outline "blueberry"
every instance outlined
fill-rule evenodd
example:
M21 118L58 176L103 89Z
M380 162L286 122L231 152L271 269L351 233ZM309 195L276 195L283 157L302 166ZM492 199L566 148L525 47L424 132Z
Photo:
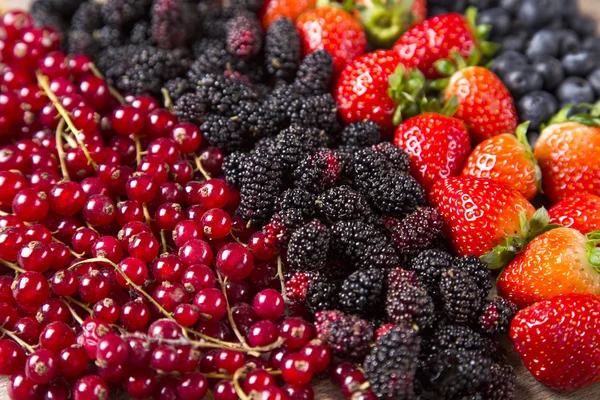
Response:
M559 43L559 54L560 56L577 51L581 49L581 43L579 37L575 31L568 29L561 29L557 31Z
M512 22L510 14L505 10L501 8L494 8L486 10L480 12L478 18L478 24L486 24L491 26L490 36L499 36L503 37L510 32L512 26Z
M518 30L512 34L508 35L503 39L502 44L502 48L505 50L512 50L520 52L523 52L525 48L529 35L525 30Z
M550 56L557 56L559 51L559 45L558 38L555 31L547 29L543 29L534 34L527 48L526 53L528 57L532 58L545 55Z
M600 38L594 36L590 36L583 41L582 45L583 49L600 53Z
M581 14L580 13L579 7L578 5L578 1L572 1L568 3L568 6L565 6L561 8L562 15L565 17L570 17Z
M565 55L562 60L562 64L565 72L568 76L586 76L599 66L599 59L598 54L587 51L579 51L577 52Z
M477 9L481 11L489 9L494 6L494 1L490 0L468 0L468 6L473 6L477 8Z
M588 16L581 15L577 15L568 19L568 23L570 27L578 33L582 38L586 38L595 34L596 30L596 23L594 19Z
M600 96L600 68L594 70L587 78L588 81L594 89L597 95Z
M504 83L514 97L517 99L530 92L543 89L544 81L542 75L536 71L532 66L520 66L515 68L504 76Z
M428 11L428 16L431 17L432 17L449 13L449 11L447 8L439 6L432 6L434 7L430 7Z
M579 77L571 77L564 80L557 90L556 95L561 107L572 104L586 103L590 103L594 101L594 89L590 83L584 79Z
M552 91L564 80L565 76L561 62L556 58L547 56L543 56L535 59L532 63L534 69L543 77L544 83L544 90Z
M520 6L517 13L518 19L522 21L525 26L532 30L539 28L551 22L560 16L561 2L560 0L524 0Z
M528 63L527 57L518 52L512 50L508 50L501 53L495 58L491 67L492 72L493 72L500 77L504 77L507 72L510 72L513 68L527 65Z
M518 12L521 1L522 0L501 0L500 2L500 6L512 14L516 14Z
M540 134L540 132L529 129L527 132L527 138L529 143L532 148L535 148L535 145L539 138Z
M517 105L520 121L530 121L530 125L531 129L536 130L541 126L541 124L549 120L558 110L558 104L556 98L550 93L543 91L535 91L525 95L518 101Z

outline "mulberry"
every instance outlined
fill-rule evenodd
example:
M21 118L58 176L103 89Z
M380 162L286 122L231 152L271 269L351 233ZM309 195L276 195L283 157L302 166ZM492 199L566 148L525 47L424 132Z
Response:
M370 314L373 310L378 308L382 301L382 297L385 279L385 274L380 270L376 268L365 270L360 270L353 273L342 282L339 298L340 307L345 313L357 315L364 318Z
M386 311L389 321L394 324L415 324L422 330L432 326L435 318L433 301L427 291L418 280L414 272L405 270L399 268L389 272L387 278L386 305Z
M369 349L374 337L374 333L370 323L355 316L347 315L339 311L331 310L327 310L315 313L315 322L318 338L328 344L334 354L340 357L345 357L360 361L369 353Z
M294 82L294 86L299 93L306 96L314 96L329 93L333 81L334 71L333 59L330 53L325 50L321 50L308 54L301 63Z
M205 119L200 128L209 144L219 148L228 153L235 151L246 150L248 143L247 138L238 121L231 118L215 114L210 114ZM185 98L190 95L185 95L180 101Z
M227 22L226 33L227 48L230 54L234 55L241 58L250 58L255 56L262 50L263 34L258 18L252 12L241 12Z
M493 299L484 303L480 317L479 315L478 327L481 332L491 335L498 333L506 333L510 326L510 324L518 309L515 304L501 297L496 297Z
M484 299L487 295L487 291L478 286L475 280L469 274L466 270L458 268L452 268L442 273L439 291L440 291L443 310L450 319L456 323L463 325L468 324L478 317L482 308Z
M207 106L195 93L185 93L174 104L173 112L180 122L193 122L197 124L201 123L206 118L208 113Z
M341 151L352 152L377 144L381 141L381 129L377 123L370 121L366 121L364 122L358 122L347 125L342 131L340 137L340 142L341 144L339 148Z
M422 251L436 247L443 237L443 219L432 207L423 207L414 212L401 220L390 217L384 217L383 219L387 229L391 233L392 241L399 255L403 255L409 257L414 257Z
M342 171L343 166L340 159L337 156L335 152L328 150L322 150L315 154L312 154L307 157L299 164L294 172L293 176L295 180L295 185L300 188L309 191L317 193L321 192L335 185Z
M152 4L152 0L107 0L103 3L101 11L105 24L127 28L132 26L136 22L147 18Z
M339 287L334 283L321 278L319 279L314 279L309 283L306 294L305 306L309 312L314 313L326 310L337 309L338 305Z
M278 202L278 204L281 210L296 209L300 210L304 218L309 218L315 215L315 198L314 194L304 190L296 188L292 188L283 192Z
M197 27L200 23L199 17L196 13L195 8L186 0L154 0L151 13L151 26L153 36L159 48L166 49L173 49L184 45L193 38L193 33L197 31Z
M291 237L288 245L287 256L287 262L291 269L295 271L307 271L316 272L321 271L325 267L331 239L329 229L318 220L313 220L295 231Z
M82 3L75 12L71 20L71 31L81 31L91 33L95 30L101 28L103 24L103 20L101 10L103 5L93 0L89 0Z
M217 113L221 115L230 117L236 115L236 108L242 101L257 101L257 95L250 87L222 76L205 74L197 82L197 93L203 102L209 106L210 111Z
M268 29L265 39L265 65L267 72L271 75L289 82L294 78L298 70L301 56L301 50L300 37L295 25L289 18L285 17L276 20Z
M315 203L317 208L326 220L332 223L340 221L363 220L366 222L373 221L376 217L364 196L345 185L330 188L319 196Z
M451 267L454 261L454 257L446 252L438 249L422 251L419 255L409 261L406 267L407 269L415 272L420 280L425 286L434 299L439 299L439 281L441 276L444 271Z
M314 127L324 131L329 134L334 134L340 130L340 123L337 105L331 94L322 94L324 95L313 96L299 99L296 104L292 105L288 113L291 124L297 124L301 126L305 126Z
M225 157L222 166L223 172L229 184L239 188L240 183L241 169L241 165L243 161L246 156L246 153L238 151L231 153Z

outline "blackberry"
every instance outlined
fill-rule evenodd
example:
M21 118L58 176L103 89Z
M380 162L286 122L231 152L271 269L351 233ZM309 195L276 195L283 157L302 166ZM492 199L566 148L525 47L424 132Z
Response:
M516 393L516 376L513 367L509 365L496 364L491 365L491 376L489 382L485 383L481 389L481 392L484 399L489 400L514 400L517 398Z
M462 325L470 323L477 319L482 308L484 299L487 295L487 291L483 290L466 270L458 268L452 268L442 273L439 286L443 310L450 320Z
M486 263L482 261L479 257L471 256L467 256L465 257L457 257L452 265L455 267L466 270L475 280L479 288L486 292L486 295L492 288L491 273Z
M274 89L270 94L266 96L265 101L272 108L282 115L286 116L288 125L290 120L290 115L298 108L301 103L302 97L291 85L283 85Z
M237 151L231 153L225 157L223 162L222 169L228 183L233 186L239 187L240 181L241 169L241 165L243 161L246 156L246 153Z
M173 112L180 122L192 122L197 124L201 123L206 118L208 113L207 106L201 99L199 96L194 93L186 93L174 102Z
M85 0L50 0L50 4L52 5L53 9L57 11L61 15L65 18L71 18L78 8L83 2Z
M260 22L255 14L248 12L240 12L227 22L226 35L227 48L230 54L242 58L250 58L255 56L261 51L263 42L263 34Z
M288 113L291 124L297 124L303 126L315 127L324 131L329 134L334 134L340 130L340 123L337 105L330 93L302 98L301 98L291 107Z
M347 125L341 132L340 139L341 144L339 148L341 151L352 152L359 150L364 147L375 145L381 141L381 129L377 123L370 121L366 121L362 122L358 122Z
M315 198L314 194L304 190L296 188L291 188L284 191L278 201L278 204L281 210L296 209L300 210L300 211L305 218L309 218L315 215Z
M510 324L518 309L515 304L501 297L496 297L491 300L484 303L478 323L478 327L481 332L492 335L498 333L506 333L510 326Z
M225 40L205 38L195 43L193 49L196 59L189 68L188 75L191 81L199 81L203 75L208 74L224 75L225 74L240 74L246 77L252 82L261 82L263 77L262 68L254 60L245 60L235 57L228 52L226 48Z
M164 49L172 49L183 46L189 41L194 38L192 33L197 32L197 27L200 23L200 20L193 5L186 0L154 0L151 12L151 21L152 33L158 47Z
M265 242L269 245L277 245L284 249L288 248L288 243L292 234L299 228L304 225L307 219L303 214L303 210L296 208L290 208L281 210L274 214L268 224L264 226L262 231L265 236Z
M215 114L209 114L204 120L200 128L209 144L213 146L218 147L227 153L235 151L245 150L248 144L246 136L242 130L238 121L231 118ZM189 94L183 97L180 101L191 95Z
M71 31L81 31L91 33L95 30L101 28L103 25L103 21L101 11L102 5L94 0L89 0L82 3L75 12L71 20Z
M273 213L275 202L281 191L283 184L283 178L281 164L279 158L263 150L248 155L242 162L240 168L241 172L240 177L240 205L237 212L241 216L247 220L253 220L256 225L261 225L267 222Z
M249 87L240 83L222 76L207 74L202 76L199 80L195 82L197 85L196 92L203 102L208 105L210 110L221 115L230 117L236 114L236 107L243 101L257 101L257 94Z
M67 45L68 52L72 54L85 54L93 58L97 58L100 48L97 42L94 38L92 34L84 31L73 30L68 33Z
M410 324L415 324L422 330L432 326L435 318L433 301L425 287L422 286L414 272L399 268L389 272L387 276L386 303L386 311L388 319L391 323L398 325L403 323Z
M119 27L107 25L93 32L93 36L94 38L102 49L119 47L123 45L125 41L125 37L123 33Z
M347 315L339 311L331 310L317 312L315 315L315 325L317 332L318 338L329 345L334 355L344 358L349 358L358 361L362 360L369 352L369 345L373 342L374 333L370 323L355 316Z
M439 328L423 343L420 376L422 383L438 394L448 399L454 399L475 394L484 385L490 381L492 375L491 368L495 355L488 346L489 342L478 333L465 326L447 325Z
M129 36L129 40L131 44L138 45L143 45L156 46L157 43L153 36L152 31L152 26L149 22L145 21L141 21L134 24Z
M423 207L414 212L401 220L390 217L384 217L383 219L386 227L391 234L392 242L395 247L398 254L409 257L413 257L420 253L421 251L434 248L443 237L443 219L432 207Z
M326 310L337 309L339 304L338 305L339 288L335 283L325 280L322 277L318 279L312 279L307 287L305 305L306 309L311 313L315 313Z
M175 103L185 94L194 92L196 86L186 78L178 77L170 80L165 83L164 87L167 91L172 102Z
M407 153L404 152L400 147L396 146L389 142L382 142L372 146L372 149L384 155L393 170L408 173L410 172L410 159Z
M242 125L244 130L248 132L250 136L253 140L257 140L263 137L274 136L280 132L285 122L285 117L277 112L265 102L243 101L236 108L237 114L237 118Z
M339 295L339 301L341 310L348 314L352 314L364 317L368 316L373 310L378 308L381 303L382 298L385 275L380 269L373 268L366 270L360 270L353 273L343 281Z
M454 257L446 252L438 249L431 249L422 252L414 258L409 261L406 266L407 269L413 271L417 274L420 281L422 282L434 299L439 298L439 281L442 274L445 270L451 267L454 261Z
M283 170L285 174L291 174L305 157L310 153L321 147L326 147L328 140L328 136L314 128L304 127L297 125L292 125L282 131L274 139L270 150L280 156Z
M335 152L327 149L308 156L299 164L293 174L295 180L294 183L299 188L316 193L319 193L335 185L339 178L342 170L342 162L337 156Z
M253 12L257 12L261 7L264 1L260 0L227 0L223 2L223 7L230 8L236 10L245 10Z
M202 1L198 3L197 11L202 17L201 32L203 37L211 39L225 39L227 23L231 18L233 18L237 11L235 8L213 7L206 4L209 3Z
M320 50L309 54L305 57L299 67L296 78L293 83L294 87L300 94L310 96L320 95L329 93L333 81L334 71L333 59L330 53L325 50Z
M294 271L309 271L313 272L323 270L326 264L328 251L330 246L331 236L328 228L317 219L307 223L295 231L292 235L288 244L287 257L287 262L290 268Z
M393 328L379 338L370 353L365 359L363 365L366 379L369 381L371 390L380 398L387 399L410 400L415 399L415 377L421 345L421 338L416 330L408 325L400 325Z
M149 14L153 0L106 0L102 6L102 15L105 23L111 25L119 26L127 29L133 25L134 23L147 18Z
M67 31L67 21L55 10L50 1L46 0L34 0L29 9L29 13L34 22L35 26L40 27L50 27L55 29L59 32L63 33Z
M288 17L284 17L276 20L269 28L265 37L265 65L267 72L271 75L289 82L294 78L298 70L301 56L301 49L300 36L294 23Z
M407 155L399 148L390 144L389 146L383 144L375 145L357 152L353 155L356 179L367 178L371 174L378 174L386 172L408 173L410 166L410 161Z
M334 223L340 221L363 220L368 221L374 214L367 201L364 196L345 185L330 188L319 196L315 204L317 208L327 221Z
M332 239L331 243L332 257L344 261L351 267L355 269L379 268L384 269L397 267L399 263L399 259L393 247L385 235L373 226L365 222L358 220L352 221L342 221L335 223L332 227Z

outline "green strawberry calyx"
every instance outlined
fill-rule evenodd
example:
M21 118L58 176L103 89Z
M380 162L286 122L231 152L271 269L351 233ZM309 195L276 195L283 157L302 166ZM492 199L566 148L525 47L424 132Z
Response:
M359 12L359 18L371 43L377 47L382 48L390 48L411 25L416 21L416 17L412 11L414 0L371 0L364 3L354 6Z
M492 58L499 50L501 45L488 41L489 36L492 28L491 25L485 24L478 24L476 23L478 12L476 8L471 6L465 11L465 16L477 40L477 45L483 58L488 59Z
M600 245L600 230L599 230L588 233L586 236L587 240L586 246L589 264L597 271L600 272L600 247L597 246Z
M536 183L538 188L538 193L543 193L542 184L542 172L537 160L533 154L533 150L528 140L527 136L527 132L530 125L529 121L522 123L516 128L515 135L525 150L526 152L526 156L529 160L533 162L534 166Z
M508 265L515 256L524 250L528 243L536 237L553 229L561 227L561 225L549 223L550 219L548 212L543 206L534 213L529 221L524 211L520 212L520 223L521 233L517 236L508 237L505 242L497 246L491 251L481 256L481 260L485 262L490 269L501 269Z
M570 105L563 108L551 118L549 122L541 128L545 128L550 125L561 124L567 122L576 122L587 126L596 127L600 127L600 102L595 104L587 103L583 103L575 105Z

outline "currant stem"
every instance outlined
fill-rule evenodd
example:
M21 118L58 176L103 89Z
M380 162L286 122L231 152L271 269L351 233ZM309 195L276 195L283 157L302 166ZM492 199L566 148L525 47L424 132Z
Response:
M134 141L136 154L136 163L138 166L141 162L142 158L142 148L140 139L138 135L132 135L132 140Z
M25 342L14 333L2 327L0 327L0 332L9 337L19 344L22 347L26 349L29 353L33 353L35 351L34 348Z
M197 168L201 173L204 177L207 180L211 179L210 173L209 175L202 165L201 161L199 157L195 155L194 158L195 163Z
M226 289L227 278L223 279L220 272L217 269L217 276L221 286L221 289L226 301L228 319L233 330L237 338L244 348L248 349L249 347L244 337L239 330L235 322L230 305L227 294Z
M77 305L83 309L90 314L91 317L93 314L93 313L92 309L88 307L88 305L77 300L76 300L70 296L64 296L64 297L67 301Z
M66 156L64 151L62 139L64 134L65 120L61 119L59 122L56 132L55 137L57 151L61 169L63 176L63 181L70 181L70 177L68 171L65 159Z
M250 399L248 395L246 395L239 383L240 378L244 378L247 375L248 371L246 367L243 367L236 370L232 379L233 385L237 395L238 395L241 400L248 400Z
M151 224L152 218L153 217L151 217L148 209L147 204L142 204L143 213L146 225L147 225L150 230L151 232L152 230Z
M69 310L74 319L80 324L78 325L83 325L83 320L70 305L69 302L66 302L65 304Z
M0 259L0 264L1 264L19 273L23 273L26 272L26 271L15 264L2 259Z
M127 104L126 103L126 102L121 94L114 88L110 85L108 85L109 92L118 100L121 105ZM102 73L98 70L94 63L89 62L89 66L90 70L95 76L104 80L105 80L105 78Z
M166 109L172 113L173 113L174 109L173 108L173 102L166 88L162 88L161 91L162 96L163 94L164 101L164 105Z
M161 229L160 233L162 248L163 253L167 253L168 251L167 243L166 241L165 230L163 230Z
M281 293L285 303L288 303L286 292L285 281L283 273L283 263L281 257L282 256L278 256L277 261L277 274L279 278L281 287Z

